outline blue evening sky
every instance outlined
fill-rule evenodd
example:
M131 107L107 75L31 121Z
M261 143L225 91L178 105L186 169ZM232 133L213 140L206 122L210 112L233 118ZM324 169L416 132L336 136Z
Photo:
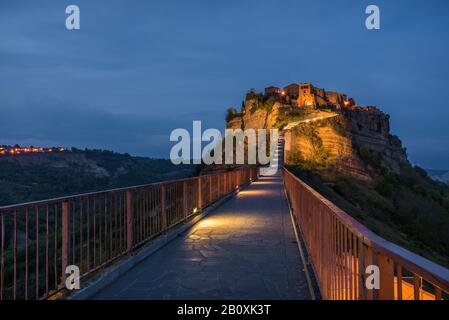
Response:
M0 0L0 144L11 144L100 148L140 155L168 158L170 149L169 134L176 127L191 128L192 120L202 120L204 128L224 128L225 110L231 106L240 107L245 92L252 87L261 90L271 84L283 86L292 82L310 82L318 87L343 92L353 97L362 105L376 105L390 115L392 132L400 136L413 162L427 168L449 168L449 107L448 103L449 73L449 2L444 0L416 1L362 1L353 0L303 1L231 0L223 1L203 0L129 1L95 0L49 1ZM365 9L368 4L377 4L381 10L381 31L369 31L364 27ZM78 4L81 11L81 31L65 30L65 7L70 4Z

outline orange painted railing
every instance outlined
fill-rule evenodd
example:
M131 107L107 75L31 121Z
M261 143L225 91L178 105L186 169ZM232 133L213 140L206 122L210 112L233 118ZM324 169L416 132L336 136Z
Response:
M191 178L91 193L9 206L0 207L0 300L9 299L45 299L64 289L66 266L75 265L79 267L81 279L106 266L124 255L131 254L135 249L165 232L172 227L190 218L198 212L257 177L257 168L248 168L238 170Z
M449 287L449 270L409 251L383 239L376 235L322 196L290 172L284 168L283 173L285 186L292 210L311 259L322 297L326 299L339 300L435 300L448 299ZM365 284L367 279L372 283L368 276L374 273L366 268L371 265L379 267L380 285L377 289L368 289Z

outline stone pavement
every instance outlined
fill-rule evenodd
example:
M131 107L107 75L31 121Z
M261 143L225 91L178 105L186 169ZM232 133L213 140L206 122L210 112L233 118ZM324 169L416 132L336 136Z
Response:
M127 273L117 281L101 291L93 299L311 299L300 258L289 214L287 201L283 189L282 179L280 175L271 177L262 177L222 205L214 210L185 233L162 248Z

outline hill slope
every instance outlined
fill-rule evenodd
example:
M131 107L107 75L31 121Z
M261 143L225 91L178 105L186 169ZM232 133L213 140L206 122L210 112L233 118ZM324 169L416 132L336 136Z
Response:
M439 181L448 185L449 185L449 170L436 170L428 169L427 171L431 178L436 181Z
M83 151L74 149L70 152L58 153L27 154L15 156L8 156L0 157L0 205L4 205L88 192L135 185L146 184L158 181L174 179L193 175L195 171L195 166L175 166L168 160L153 159L142 157L133 157L127 154L119 154L108 151L94 150L87 150Z

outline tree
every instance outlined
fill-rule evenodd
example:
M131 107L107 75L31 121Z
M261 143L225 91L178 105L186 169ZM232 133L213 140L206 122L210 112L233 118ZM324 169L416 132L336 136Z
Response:
M226 121L228 122L232 120L233 119L238 116L238 112L237 111L235 108L232 107L227 109L226 117Z

